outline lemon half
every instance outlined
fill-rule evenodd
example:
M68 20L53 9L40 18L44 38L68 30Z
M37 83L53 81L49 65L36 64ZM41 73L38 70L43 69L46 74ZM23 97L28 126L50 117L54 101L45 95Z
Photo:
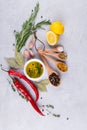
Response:
M59 36L54 33L55 32L49 31L46 33L46 39L48 43L48 44L53 46L53 45L57 44L58 40L59 40Z

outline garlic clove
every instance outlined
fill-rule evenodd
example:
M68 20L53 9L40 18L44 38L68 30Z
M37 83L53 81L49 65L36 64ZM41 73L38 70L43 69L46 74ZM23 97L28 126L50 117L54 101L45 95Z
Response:
M35 55L33 51L31 50L29 50L30 56L34 57Z
M30 50L31 49L33 48L35 44L35 40L34 39L30 41L28 46Z
M30 54L28 50L26 48L23 53L24 58L29 59L30 58Z

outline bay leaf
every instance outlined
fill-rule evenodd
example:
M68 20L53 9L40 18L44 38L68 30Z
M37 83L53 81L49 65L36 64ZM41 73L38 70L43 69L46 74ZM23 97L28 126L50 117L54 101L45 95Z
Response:
M46 92L47 90L46 86L50 83L49 80L50 79L44 79L38 82L36 82L38 89L43 92Z
M18 64L15 59L16 58L11 57L13 58L5 58L5 59L9 65L10 67L18 69L19 68L21 68L19 64L18 66Z
M44 79L39 82L39 83L43 85L48 85L50 83L49 79Z
M20 65L22 68L24 65L24 58L21 52L18 52L16 49L15 54L15 59L19 66Z
M37 83L36 84L39 90L43 92L47 92L47 90L46 86L41 85L43 84Z

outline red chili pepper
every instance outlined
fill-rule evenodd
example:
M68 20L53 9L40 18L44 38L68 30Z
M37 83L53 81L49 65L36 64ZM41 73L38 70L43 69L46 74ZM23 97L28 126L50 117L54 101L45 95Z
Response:
M28 91L23 85L24 84L21 84L19 80L16 78L12 78L13 82L13 83L18 90L27 98L25 99L29 99L28 100L36 111L41 115L44 116L44 115L40 110L37 105Z
M8 74L11 76L16 76L22 79L28 83L32 88L34 91L36 95L36 100L34 101L37 101L39 97L39 93L37 88L34 83L30 81L27 77L20 73L12 69L10 69L9 71L8 69Z

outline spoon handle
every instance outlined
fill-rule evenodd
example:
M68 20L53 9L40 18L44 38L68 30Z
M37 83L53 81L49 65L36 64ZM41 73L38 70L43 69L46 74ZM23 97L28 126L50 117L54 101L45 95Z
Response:
M50 53L42 51L40 52L48 56L51 56L57 59L58 60L62 61L66 61L67 57L67 54L65 53Z
M42 54L45 58L51 62L56 65L56 64L59 62L55 60L51 57L45 54Z
M44 63L47 68L48 72L51 72L49 71L53 69L49 66L49 65L46 59L43 55L40 54L40 56Z
M55 48L47 49L45 51L49 53L57 53L64 52L64 47L60 45Z
M55 49L47 49L43 52L50 53L60 53Z

